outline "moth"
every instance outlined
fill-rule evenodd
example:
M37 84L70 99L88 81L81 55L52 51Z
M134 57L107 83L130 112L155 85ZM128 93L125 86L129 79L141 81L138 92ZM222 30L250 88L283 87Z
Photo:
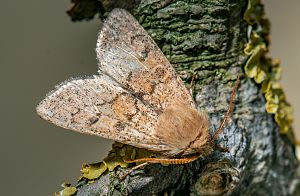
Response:
M192 97L181 79L175 74L175 70L159 48L143 28L130 13L122 9L114 9L106 19L98 36L96 51L99 69L99 74L89 77L68 80L57 86L55 90L49 93L44 100L40 102L37 108L38 115L44 119L61 127L82 133L99 136L137 147L159 152L162 156L158 158L149 158L134 160L127 162L140 162L174 164L184 164L195 160L203 154L210 154L215 148L214 142L223 129L233 109L235 93L238 85L238 79L232 92L228 110L218 129L211 138L208 117L204 112L198 111Z

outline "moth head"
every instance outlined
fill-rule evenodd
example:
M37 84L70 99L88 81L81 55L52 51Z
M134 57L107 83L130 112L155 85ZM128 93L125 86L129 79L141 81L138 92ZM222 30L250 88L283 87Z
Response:
M209 140L205 140L205 142L202 141L204 140L196 140L188 147L183 150L182 155L189 155L198 154L204 157L212 153L213 151L213 145Z

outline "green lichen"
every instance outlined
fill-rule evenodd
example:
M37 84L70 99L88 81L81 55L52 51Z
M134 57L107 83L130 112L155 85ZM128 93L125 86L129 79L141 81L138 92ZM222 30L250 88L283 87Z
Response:
M137 19L162 50L166 57L171 62L177 73L181 71L190 71L201 70L213 70L221 68L225 68L237 62L237 54L241 49L241 44L242 36L235 34L231 41L229 41L229 35L233 28L239 25L238 20L231 20L231 17L236 17L236 14L240 12L238 6L233 3L232 7L227 5L224 1L214 1L214 4L207 0L201 2L184 0L167 3L171 1L153 1L153 3L146 2L145 5L141 4L134 14Z
M273 60L267 56L268 52L268 47L269 39L268 41L269 29L269 22L264 17L263 8L259 0L249 0L247 9L244 14L244 20L246 20L249 25L249 33L248 42L244 49L244 53L249 56L244 68L247 76L254 79L256 83L261 85L261 89L264 94L266 101L266 111L269 113L274 114L274 118L280 129L280 133L284 134L293 135L292 123L293 121L292 113L292 109L290 105L286 100L284 92L280 83L281 73L282 71L278 60Z

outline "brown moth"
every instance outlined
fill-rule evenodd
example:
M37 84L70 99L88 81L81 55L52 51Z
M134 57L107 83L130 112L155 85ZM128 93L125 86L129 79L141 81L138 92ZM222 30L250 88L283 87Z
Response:
M39 116L61 127L82 133L99 136L137 147L161 152L162 158L148 158L127 162L142 162L176 164L187 163L197 159L200 155L212 153L214 146L214 141L225 126L233 107L235 93L238 83L238 79L232 92L231 99L228 110L219 128L211 138L209 131L209 121L207 115L197 110L192 97L181 80L175 73L174 69L159 48L139 23L126 11L122 9L114 9L107 18L98 36L96 51L99 64L99 75L84 78L68 80L57 87L37 106L37 112Z

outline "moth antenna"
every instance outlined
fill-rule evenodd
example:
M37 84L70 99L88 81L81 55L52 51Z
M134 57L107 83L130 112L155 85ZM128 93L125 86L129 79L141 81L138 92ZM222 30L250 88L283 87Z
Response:
M138 163L145 162L132 168L131 169L130 171L123 175L120 179L122 181L130 174L134 171L138 169L147 165L156 163L165 164L184 164L189 163L193 161L194 161L200 157L200 153L199 155L197 155L190 157L178 159L157 158L144 158L133 160L124 160L125 163Z
M122 176L121 176L120 180L122 181L129 175L134 171L149 164L150 163L147 162L143 163L132 168L131 169L131 170L126 173Z
M153 163L168 164L184 164L192 162L198 159L201 155L199 154L195 155L190 157L180 158L175 159L177 158L144 158L132 160L124 160L125 163L137 163L146 162L150 164L150 163L155 164Z
M211 142L214 142L217 138L219 135L223 130L227 122L233 111L235 99L235 95L239 84L240 79L238 78L240 78L239 74L238 76L233 89L231 93L229 105L226 113L225 114L225 115L219 127L215 133L214 134L211 140Z

